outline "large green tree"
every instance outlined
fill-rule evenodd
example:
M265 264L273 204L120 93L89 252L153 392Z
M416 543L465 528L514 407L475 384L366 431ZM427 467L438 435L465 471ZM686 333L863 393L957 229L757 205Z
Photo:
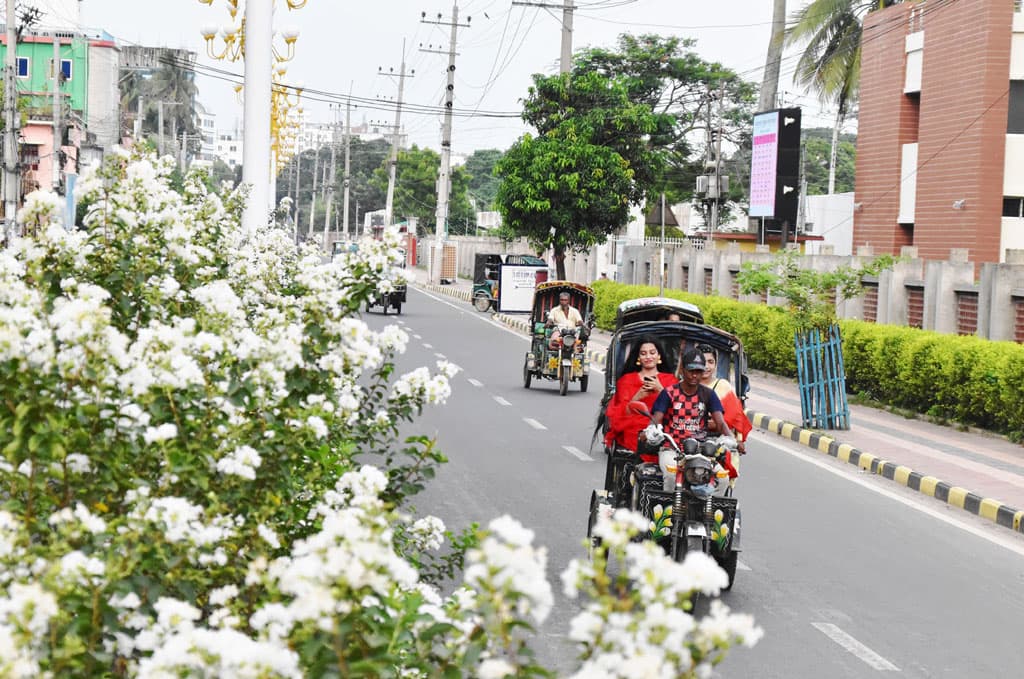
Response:
M440 165L440 155L435 151L413 145L411 149L399 151L397 162L393 212L398 220L411 217L416 218L420 232L436 231L437 182ZM452 234L465 234L475 229L475 212L469 202L467 192L468 176L462 168L456 167L451 170L451 190L449 196L448 232ZM382 192L386 191L389 175L387 161L375 169L369 183Z
M647 103L632 100L626 84L619 78L610 78L595 71L549 76L536 75L524 106L523 118L537 129L537 135L524 135L506 153L495 169L501 181L496 200L507 227L516 234L525 237L540 250L552 247L558 278L565 278L565 253L585 250L607 238L628 222L629 205L642 203L649 185L662 173L662 152L652 144L652 137L671 124L664 115L655 114Z
M651 133L649 143L666 151L661 173L652 178L641 177L638 181L647 182L651 193L665 192L668 203L673 203L693 200L697 175L706 173L705 162L711 130L716 133L721 124L723 159L735 154L729 149L742 149L749 144L749 127L757 88L720 63L705 61L695 50L696 41L677 37L621 35L615 48L593 48L576 55L574 71L580 73L593 71L620 80L625 86L632 101L645 104L658 115L656 129ZM730 200L742 201L745 196L745 182L732 181ZM699 201L696 206L702 212L708 207Z
M834 192L836 177L836 157L839 145L838 136L843 122L856 102L859 86L863 18L868 12L897 4L898 0L813 0L792 14L786 33L786 44L792 46L800 45L803 49L794 72L795 82L812 88L824 102L836 107L836 119L832 143L832 155L830 164L829 193Z

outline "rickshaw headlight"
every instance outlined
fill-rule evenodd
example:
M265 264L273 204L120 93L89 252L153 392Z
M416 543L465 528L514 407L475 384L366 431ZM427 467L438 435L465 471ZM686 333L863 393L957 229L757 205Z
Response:
M709 484L711 480L711 467L706 465L689 464L684 470L684 476L687 483L696 486Z

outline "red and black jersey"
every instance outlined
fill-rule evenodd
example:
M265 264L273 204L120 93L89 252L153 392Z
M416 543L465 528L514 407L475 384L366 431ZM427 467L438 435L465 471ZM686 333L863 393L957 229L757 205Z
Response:
M676 383L664 389L654 404L653 412L664 412L662 423L664 428L677 442L687 438L706 439L708 431L708 421L714 411L723 412L723 408L720 400L713 390L702 384L698 385L696 393L688 395L683 392L681 383Z

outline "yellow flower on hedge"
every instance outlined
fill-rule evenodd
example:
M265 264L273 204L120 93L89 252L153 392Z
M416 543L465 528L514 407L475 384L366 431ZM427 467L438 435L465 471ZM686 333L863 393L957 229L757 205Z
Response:
M715 511L714 516L714 520L718 523L722 523L724 516L723 511L719 509Z
M653 516L656 521L661 518L665 511L661 504L656 504L653 510Z

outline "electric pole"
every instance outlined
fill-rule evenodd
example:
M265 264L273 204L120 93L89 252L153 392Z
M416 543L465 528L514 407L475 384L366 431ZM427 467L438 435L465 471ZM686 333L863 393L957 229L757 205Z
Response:
M319 170L320 150L318 146L315 151L315 155L313 175L313 183L311 191L309 225L307 237L310 238L313 236L314 221L317 181Z
M296 172L294 186L294 217L293 228L294 232L293 236L296 246L298 243L298 229L300 214L299 192L301 179L301 157L302 151L299 139L300 135L296 135L295 148L295 168Z
M337 146L338 114L337 108L332 104L330 107L334 119L331 126L331 150L329 171L328 175L329 183L326 183L327 192L325 216L324 229L324 247L326 252L328 245L328 236L332 207L334 199L336 176L336 150Z
M396 109L392 137L391 155L389 162L389 180L386 197L385 216L385 225L390 226L393 222L393 201L396 178L397 159L400 139L402 103L406 75L405 48L405 41L403 40L402 58L398 78L398 96L396 102ZM385 74L380 66L378 75L393 76L393 69L389 68L389 72ZM412 74L416 73L413 69Z
M449 25L451 29L448 56L447 82L445 94L444 124L441 143L441 163L438 180L438 190L435 233L436 249L434 264L430 273L431 282L439 283L442 277L443 244L447 239L447 224L449 205L452 123L454 100L454 82L457 35L457 30L460 25L458 20L458 6L456 1L453 5L451 22L443 22L439 14L437 21L427 21L423 12L423 23L442 25ZM468 28L471 18L467 16L467 23L461 25Z
M350 151L351 129L350 119L351 109L351 83L350 86L350 94L346 106L345 157L345 164L343 188L343 238L347 241L349 237L349 204L351 179L350 168Z
M15 0L6 0L6 43L4 109L5 130L4 139L4 196L6 243L9 247L11 240L19 233L16 219L20 190L20 180L18 134L18 120L16 112L17 98L17 21Z
M52 104L53 108L52 185L54 193L60 194L62 166L61 168L62 146L62 112L61 91L60 87L62 72L60 55L61 43L59 38L55 35L53 39L53 95Z
M572 0L564 0L562 5L550 3L513 0L512 6L524 6L548 9L556 9L561 8L563 11L559 74L569 73L571 69L573 37L574 10L577 8L572 4Z

